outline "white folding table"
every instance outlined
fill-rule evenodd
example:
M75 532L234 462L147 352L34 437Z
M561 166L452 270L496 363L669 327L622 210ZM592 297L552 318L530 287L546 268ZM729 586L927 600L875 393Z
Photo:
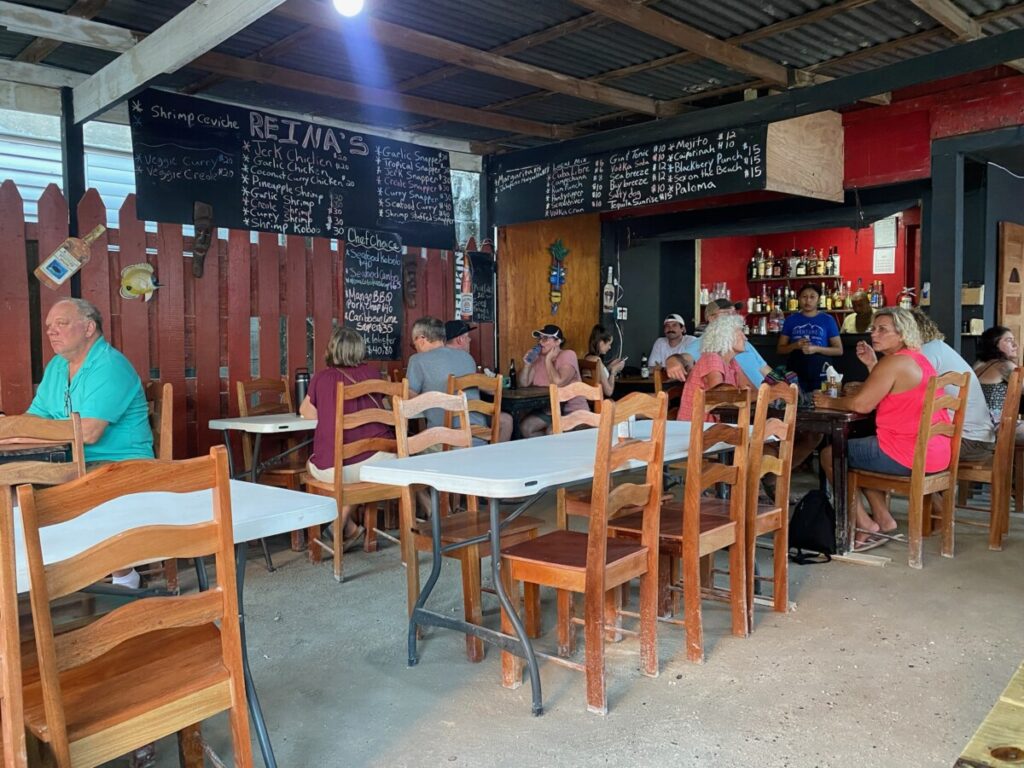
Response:
M280 488L233 480L230 486L233 535L236 546L237 585L245 683L250 713L266 767L277 768L250 670L246 648L243 591L247 541L314 525L323 525L335 519L337 512L334 499ZM46 562L57 562L80 553L128 528L149 525L188 525L212 520L212 491L200 491L188 493L165 492L132 494L114 499L71 521L46 528L41 533L43 557ZM31 588L20 513L16 509L14 514L17 587L19 592L26 592Z
M433 555L431 573L422 589L410 618L408 632L409 666L417 665L416 625L440 626L471 634L524 658L529 668L535 716L543 713L539 671L532 645L504 589L500 575L500 527L521 514L546 490L585 481L593 477L598 430L588 429L559 434L383 461L360 468L360 480L395 485L427 485L431 488ZM440 574L442 552L485 541L490 537L491 571L496 592L513 625L517 638L424 608ZM489 499L490 533L460 543L441 546L440 492L471 495ZM689 448L690 422L669 421L666 426L665 462L685 459ZM499 512L499 499L532 497L501 523ZM635 437L649 437L651 423L640 421L634 425ZM717 445L709 448L708 452L718 451L729 446Z
M317 419L307 419L292 413L284 413L242 417L221 418L209 420L208 427L212 430L221 430L228 453L229 468L232 478L236 477L233 465L230 437L231 431L241 431L254 435L253 458L252 466L249 471L251 481L256 482L259 473L265 466L302 447L305 443L281 453L262 463L258 462L260 451L262 436L266 434L280 434L311 431L317 426Z

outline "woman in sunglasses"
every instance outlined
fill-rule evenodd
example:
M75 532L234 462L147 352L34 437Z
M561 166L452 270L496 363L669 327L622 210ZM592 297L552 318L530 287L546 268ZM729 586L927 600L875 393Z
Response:
M884 308L877 311L870 331L871 343L857 342L857 356L869 371L868 378L854 394L834 399L821 392L814 393L815 407L833 410L846 410L862 413L876 412L876 435L850 440L848 446L848 467L893 475L910 476L914 458L916 440L929 379L938 374L920 350L922 343L918 325L910 311L898 308ZM881 490L864 489L870 516L858 497L853 500L858 528L857 545L876 543L875 532L889 533L898 528ZM937 435L929 441L926 454L926 472L936 472L947 469L951 456L950 438ZM831 446L822 450L821 463L831 483ZM933 423L951 421L947 411L941 408L933 415Z

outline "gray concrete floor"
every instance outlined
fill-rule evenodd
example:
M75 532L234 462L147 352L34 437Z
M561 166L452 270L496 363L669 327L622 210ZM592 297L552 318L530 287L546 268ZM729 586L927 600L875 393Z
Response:
M958 526L955 559L940 558L937 538L926 541L924 570L908 569L905 545L890 544L874 552L893 558L884 568L840 563L790 567L792 613L757 612L755 631L746 639L730 637L727 606L704 603L706 662L700 666L685 661L681 627L660 625L660 677L640 676L635 639L609 647L607 659L609 715L599 716L586 712L583 675L547 662L541 666L545 715L531 717L529 684L510 691L500 686L500 655L491 647L480 665L465 660L463 637L446 630L428 629L417 668L406 667L405 579L395 546L346 557L346 582L335 584L327 564L313 568L301 554L276 552L277 572L267 573L253 549L245 585L250 659L280 766L491 766L630 765L889 768L951 765L1024 656L1024 519L1015 514L1005 551L989 552L984 530ZM430 605L461 614L458 569L448 562ZM225 719L216 717L203 731L222 754L228 753ZM553 596L544 595L545 633L538 646L552 649ZM173 740L158 744L159 766L177 765ZM497 625L496 598L485 596L487 623Z

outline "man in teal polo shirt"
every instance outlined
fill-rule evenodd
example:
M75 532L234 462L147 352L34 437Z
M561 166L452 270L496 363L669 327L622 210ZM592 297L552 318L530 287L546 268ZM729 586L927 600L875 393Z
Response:
M96 307L84 299L63 299L53 306L46 318L46 332L55 355L47 366L28 413L46 418L57 419L67 418L71 412L78 412L81 418L87 463L153 458L152 435L148 419L148 409L140 379L128 360L108 343L102 334L102 319Z

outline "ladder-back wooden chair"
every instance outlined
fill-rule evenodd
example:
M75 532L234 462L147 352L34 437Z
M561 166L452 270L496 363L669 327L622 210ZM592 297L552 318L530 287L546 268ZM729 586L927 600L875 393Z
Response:
M551 434L558 434L582 427L596 428L599 424L602 407L605 401L601 387L581 382L575 382L562 387L549 384L549 399L552 418ZM591 506L591 490L581 490L571 491L560 487L556 492L556 526L561 529L567 529L569 516L585 517L589 515ZM563 415L561 409L563 404L576 397L584 397L588 402L589 408L577 410Z
M30 440L57 445L71 445L71 462L63 463L29 460L0 464L0 746L0 764L5 768L26 768L27 758L22 699L22 661L15 563L13 486L24 483L51 485L69 481L85 475L83 436L79 415L74 412L68 420L51 420L29 415L0 417L0 440Z
M24 718L31 736L46 745L58 768L94 767L221 712L228 712L236 767L252 766L252 758L242 659L226 448L216 445L208 456L176 462L130 461L108 464L75 481L40 490L24 484L18 488L31 580L31 600L40 678L24 686ZM143 598L118 608L90 625L54 636L49 602L94 582L113 569L170 556L186 558L214 556L218 584L207 591L183 596ZM69 521L115 498L138 493L208 491L211 495L212 520L186 526L150 525L127 530L61 562L43 563L40 530Z
M682 592L684 607L684 621L663 617L665 621L684 625L687 656L690 661L702 662L704 658L702 613L701 560L725 548L729 554L729 582L728 601L731 607L732 633L736 636L747 636L746 563L746 492L750 414L749 392L729 386L720 386L708 391L698 390L694 397L683 502L666 502L661 507L660 548L662 558L659 566L660 606L668 606L670 591ZM640 538L644 521L638 514L619 519L609 527L615 537ZM712 463L703 454L716 446L726 447L732 451L732 459ZM735 424L704 424L719 408L735 415ZM728 499L705 497L702 491L720 484L732 490ZM670 577L675 571L672 560L681 560L682 583L674 583Z
M581 381L593 385L600 385L598 369L600 362L588 359L583 355L578 355L578 364L580 372Z
M848 472L848 503L852 505L860 489L873 489L908 496L908 561L911 568L922 568L923 520L932 515L932 494L942 492L941 528L942 532L941 554L946 557L954 557L954 512L956 501L959 456L970 374L949 372L932 378L928 382L918 432L913 466L909 477L852 469ZM937 436L945 436L951 439L951 462L947 470L927 474L925 465L928 441ZM942 409L953 412L952 423L933 420L933 416ZM949 385L958 388L958 394L955 398L944 391Z
M155 459L173 461L173 386L170 382L163 383L158 380L150 380L145 386L145 394L148 406L150 427L153 435L153 446ZM165 578L168 591L177 592L179 585L177 561L165 561L157 567L147 569L146 574L150 576L162 572Z
M959 520L960 524L985 526L989 527L989 549L997 551L1002 549L1003 538L1009 533L1009 514L1013 473L1007 470L1013 465L1016 427L1024 378L1024 367L1017 366L1011 373L997 431L997 438L993 456L982 462L959 462L958 479L962 491L971 481L990 484L990 515L988 523L964 519ZM958 506L970 509L980 509L968 506L965 498Z
M679 408L684 384L668 377L665 368L661 366L655 366L653 370L653 375L655 392L666 392L668 399L668 420L674 420L677 418Z
M453 395L437 392L427 392L409 399L396 396L393 400L397 424L398 455L403 458L434 450L469 448L472 444L472 434L469 425L467 400L464 394ZM400 505L403 559L407 567L408 606L410 614L420 593L418 551L432 552L433 542L430 522L415 520L415 499L412 487L402 487L403 498ZM466 622L482 625L481 580L481 560L492 555L489 540L443 553L461 563L463 597ZM441 521L441 546L458 543L487 533L490 527L489 511L479 511L477 497L467 497L467 511L442 516ZM543 522L539 519L522 515L501 529L501 539L503 546L534 538ZM414 435L409 435L409 421L419 417L431 408L438 408L458 418L459 428L440 426L428 428ZM472 661L481 661L484 656L483 643L478 637L466 635L467 656Z
M344 439L345 430L371 424L377 424L394 430L396 424L395 413L385 407L390 397L408 395L408 382L404 379L398 383L372 379L347 385L339 381L336 388L334 431L335 470L333 483L326 483L304 474L302 480L307 491L314 494L333 497L336 501L338 514L332 527L332 540L329 544L322 540L319 526L311 527L307 533L309 541L309 557L312 562L320 563L323 551L332 555L334 577L339 583L343 581L344 534L341 513L345 506L364 505L364 524L366 531L364 545L366 552L377 548L375 535L378 523L378 504L383 501L400 500L401 487L369 482L344 483L342 469L344 460L368 452L398 453L396 438L392 436L379 436L346 443ZM377 407L364 408L351 413L345 413L344 404L360 398L368 398L377 403Z
M617 402L607 402L601 412L594 465L593 502L586 533L557 529L533 540L502 548L502 576L513 607L519 608L520 584L555 587L558 603L570 603L573 592L584 594L585 661L583 665L545 654L537 654L585 673L588 711L607 713L605 682L604 645L609 628L621 633L614 610L619 588L634 578L640 578L639 638L642 673L650 677L658 675L657 630L658 539L666 413L666 396L633 393ZM615 439L617 425L627 421L631 415L652 419L650 439ZM623 513L640 520L640 541L608 538L608 530ZM521 685L523 662L518 656L502 651L503 686L514 687ZM622 482L612 487L611 474L633 460L647 465L643 483ZM572 651L574 626L559 622L559 652ZM539 627L529 625L539 612L530 609L531 594L527 590L527 631L535 636ZM503 608L502 631L511 634L512 624Z
M488 420L489 426L471 423L471 431L474 438L493 444L499 441L502 392L502 377L490 377L483 374L475 373L456 377L453 373L448 376L447 393L453 395L459 392L476 388L479 394L487 393L491 397L490 401L479 398L467 399L467 406L470 414L477 413L483 415ZM445 417L445 425L451 427L454 422L454 413L446 410Z

